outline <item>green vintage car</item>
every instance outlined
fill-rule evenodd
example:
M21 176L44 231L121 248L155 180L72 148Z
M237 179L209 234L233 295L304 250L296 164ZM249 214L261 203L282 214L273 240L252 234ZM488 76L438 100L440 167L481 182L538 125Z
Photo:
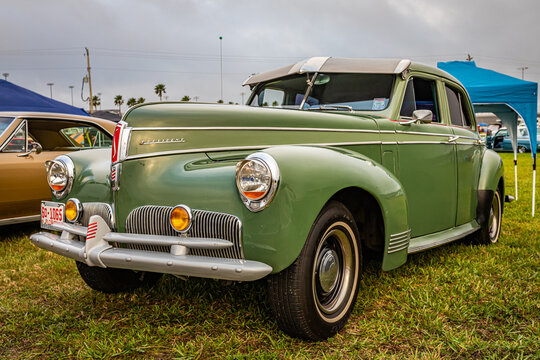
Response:
M62 233L42 232L30 236L34 245L76 260L81 277L91 288L105 292L119 292L155 282L161 273L247 282L267 278L269 303L280 329L293 336L313 340L329 338L345 326L354 306L362 274L363 258L368 255L380 257L384 272L405 264L408 255L471 235L478 244L496 243L500 230L504 198L503 166L500 157L481 143L468 93L456 79L441 70L406 60L372 60L317 57L265 73L254 75L244 83L253 90L246 106L175 103L154 103L131 107L116 128L112 150L94 150L64 155L46 164L54 201L42 203L42 226Z

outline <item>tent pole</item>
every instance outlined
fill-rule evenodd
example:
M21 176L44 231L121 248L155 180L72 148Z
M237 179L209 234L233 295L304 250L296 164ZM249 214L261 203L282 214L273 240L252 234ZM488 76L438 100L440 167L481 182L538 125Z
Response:
M534 217L535 213L535 197L536 179L536 154L534 154L533 157L533 180L532 199L532 217Z
M515 200L518 200L518 184L517 167L517 152L514 148L514 159L515 177Z

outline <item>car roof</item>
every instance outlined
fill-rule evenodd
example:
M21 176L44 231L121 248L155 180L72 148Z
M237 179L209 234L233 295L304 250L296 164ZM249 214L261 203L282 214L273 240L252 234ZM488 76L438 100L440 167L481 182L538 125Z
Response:
M312 57L284 67L250 76L243 84L253 87L259 83L277 79L294 74L298 74L314 72L331 73L354 73L377 74L399 74L410 70L414 70L433 73L452 80L459 83L453 76L437 68L422 64L406 59L387 59L365 58L345 58L323 57Z
M78 121L83 121L95 123L112 135L114 133L114 129L117 124L113 121L109 120L95 117L88 116L59 113L42 112L6 111L0 111L0 117L18 117L29 118L50 119L52 120L61 118L62 119Z

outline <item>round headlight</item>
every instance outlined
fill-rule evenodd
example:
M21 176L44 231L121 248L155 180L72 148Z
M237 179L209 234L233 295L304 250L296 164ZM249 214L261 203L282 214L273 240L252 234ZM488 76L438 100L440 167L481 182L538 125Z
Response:
M263 161L256 159L251 160L245 160L240 167L237 173L237 184L240 191L244 196L251 200L258 200L264 197L270 189L271 183L271 174L269 169Z
M46 161L47 175L47 181L54 195L58 199L60 199L66 195L70 191L74 175L74 165L70 158L64 155L62 155L51 161Z
M64 190L68 183L68 173L65 164L59 161L53 161L50 166L48 170L48 183L52 190L56 191L60 191Z
M68 200L65 205L65 216L68 221L73 223L79 220L82 214L82 205L78 199L73 198L73 199Z
M238 163L236 169L236 182L241 198L244 203L250 210L255 212L264 209L272 200L277 190L279 179L279 169L275 160L269 155L265 153L255 153L250 155L244 160Z

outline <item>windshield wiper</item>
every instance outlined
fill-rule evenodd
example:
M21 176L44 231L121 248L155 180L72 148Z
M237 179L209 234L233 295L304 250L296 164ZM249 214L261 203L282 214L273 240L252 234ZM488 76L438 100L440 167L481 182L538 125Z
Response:
M321 105L317 107L313 107L306 109L309 110L346 110L350 112L353 112L353 108L351 106L345 105Z

